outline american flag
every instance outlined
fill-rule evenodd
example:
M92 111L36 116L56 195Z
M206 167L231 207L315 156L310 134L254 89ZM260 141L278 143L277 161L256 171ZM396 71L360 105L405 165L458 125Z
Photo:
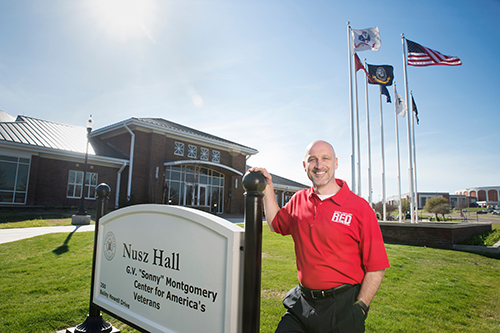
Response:
M458 57L454 56L446 56L435 50L430 49L409 40L406 40L407 44L408 54L408 65L415 66L445 65L450 66L455 66L462 65L461 61Z

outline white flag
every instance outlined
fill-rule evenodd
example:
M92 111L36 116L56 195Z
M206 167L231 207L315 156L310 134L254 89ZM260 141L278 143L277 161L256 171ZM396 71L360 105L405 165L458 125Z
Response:
M403 97L400 94L399 95L395 89L395 107L396 113L400 116L404 117L406 113L406 103Z
M352 36L353 40L354 52L369 50L376 51L380 50L381 42L380 35L378 27L368 28L369 29L358 30L352 29Z

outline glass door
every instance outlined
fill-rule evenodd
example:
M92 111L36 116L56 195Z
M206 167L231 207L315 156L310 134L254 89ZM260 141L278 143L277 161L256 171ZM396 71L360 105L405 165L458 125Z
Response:
M198 200L197 204L201 206L208 206L207 185L204 185L200 184L198 187Z

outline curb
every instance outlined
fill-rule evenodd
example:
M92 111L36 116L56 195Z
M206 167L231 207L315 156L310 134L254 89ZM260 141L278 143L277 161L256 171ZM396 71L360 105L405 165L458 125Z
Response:
M500 242L498 242L493 246L482 246L466 245L462 245L454 244L453 247L454 250L469 252L475 253L478 254L483 254L493 256L497 258L500 258Z

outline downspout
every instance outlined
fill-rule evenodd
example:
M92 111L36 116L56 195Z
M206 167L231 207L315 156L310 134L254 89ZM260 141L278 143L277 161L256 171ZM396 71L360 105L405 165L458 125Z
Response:
M281 202L282 204L282 208L285 204L284 201L284 197L286 192L289 188L290 187L286 187L286 188L282 193L282 198Z
M128 182L127 191L127 201L130 201L131 195L131 185L132 181L133 163L134 158L135 138L135 134L128 128L126 124L124 124L125 129L130 133L131 137L130 155L129 172Z
M117 186L116 191L115 208L116 210L119 206L119 195L120 191L121 175L122 171L123 171L127 164L127 162L124 162L117 174Z

